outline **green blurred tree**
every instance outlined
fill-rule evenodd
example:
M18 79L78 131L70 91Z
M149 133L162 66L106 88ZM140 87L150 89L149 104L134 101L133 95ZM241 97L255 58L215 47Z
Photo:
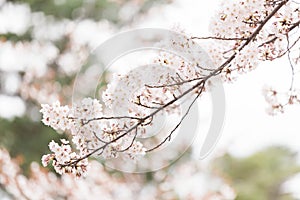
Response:
M64 136L58 134L52 129L45 126L39 122L35 122L27 117L17 118L13 120L0 119L1 134L0 137L0 146L4 147L9 150L12 157L16 157L20 162L21 166L24 170L25 174L27 174L31 161L35 161L40 162L41 156L47 152L48 152L48 148L47 143L52 140L59 140L59 138L63 138Z
M300 167L296 159L296 154L292 152L288 149L283 147L277 147L273 146L245 158L236 158L229 154L226 154L215 161L214 166L216 170L221 172L224 176L230 180L237 193L237 197L236 200L290 200L294 198L289 194L283 194L281 190L281 186L287 179L300 171Z

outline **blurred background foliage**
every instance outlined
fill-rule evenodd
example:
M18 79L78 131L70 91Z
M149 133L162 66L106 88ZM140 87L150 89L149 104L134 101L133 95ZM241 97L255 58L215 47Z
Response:
M32 11L45 13L47 15L51 15L59 19L67 18L68 19L82 19L91 18L97 20L106 19L116 24L123 25L122 19L118 15L120 10L125 4L129 2L133 2L138 5L138 14L144 13L156 3L162 3L171 2L171 0L134 0L136 1L128 0L46 0L12 0L12 2L17 2L28 3Z
M11 156L17 158L17 159L26 175L28 174L28 170L32 161L40 162L41 156L49 150L47 144L52 140L58 140L64 136L58 135L52 128L46 127L38 121L33 121L28 117L24 117L20 118L15 118L12 120L0 119L1 135L1 145L10 151Z
M245 158L236 158L229 154L226 154L214 161L214 168L230 180L230 181L237 192L237 200L289 200L294 199L289 194L285 194L281 191L281 187L285 182L289 178L295 174L300 172L300 166L297 162L297 155L284 147L277 147L273 146L265 149Z
M294 199L288 194L283 194L279 189L286 180L300 171L299 163L297 163L296 154L286 148L280 147L271 147L244 158L237 158L229 154L226 154L215 160L213 164L215 169L221 176L225 176L237 193L237 200L287 200ZM119 15L120 10L129 3L133 2L138 5L137 15L142 14L158 3L170 3L170 0L137 0L133 1L127 0L37 0L13 0L14 3L25 3L29 5L32 12L41 12L47 15L53 16L56 20L63 19L77 20L88 19L98 20L105 19L119 27L130 23L132 18L124 20ZM32 161L40 162L41 156L48 152L48 146L49 141L65 137L64 135L59 135L52 129L43 125L38 118L31 116L30 112L26 112L24 116L11 119L0 119L0 145L8 149L12 156L17 158L26 173L29 166ZM28 41L32 40L31 29L29 28L24 34L18 35L10 33L0 35L0 40L9 40L13 42L22 41ZM61 84L62 87L66 85L72 85L72 80L75 75L60 75L55 77L55 81ZM64 38L54 43L62 53L68 45L68 38ZM34 110L38 113L40 105L29 100L26 100L27 111ZM56 63L52 63L48 66L57 71ZM70 98L67 93L60 92L66 98ZM152 174L148 173L147 178L152 181ZM4 93L0 86L0 93ZM4 73L0 71L0 75Z

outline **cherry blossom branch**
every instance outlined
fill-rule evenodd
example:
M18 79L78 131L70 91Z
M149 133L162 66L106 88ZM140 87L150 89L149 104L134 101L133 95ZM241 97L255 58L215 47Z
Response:
M138 117L126 116L116 116L112 117L102 117L94 118L84 121L82 121L82 125L85 125L93 121L105 120L120 119L129 119L136 120L140 120L142 119ZM70 118L73 119L77 119L75 118Z
M168 66L174 66L178 73L171 75L167 73L161 76L155 85L144 85L135 92L147 89L139 96L135 95L135 99L124 90L129 89L134 88L135 79L140 83L147 79L147 73L131 74L134 78L122 76L113 78L112 86L117 86L118 80L125 80L124 89L118 90L114 87L108 87L102 97L103 102L108 106L108 110L123 108L125 99L125 105L130 104L127 110L129 116L104 116L101 102L97 99L86 98L74 107L62 106L58 103L50 105L42 105L43 123L59 131L70 131L75 149L75 153L68 141L61 141L60 145L53 141L48 144L51 154L43 155L42 162L45 167L50 162L58 174L70 173L79 177L87 171L88 157L100 155L104 158L117 157L119 153L126 155L133 159L138 156L158 149L164 144L174 138L175 131L179 129L195 102L206 89L206 85L210 85L212 77L221 76L230 81L234 79L231 74L251 71L266 55L266 60L272 60L287 55L292 71L292 79L290 90L287 94L274 92L273 96L288 97L290 99L283 98L271 100L272 108L278 112L283 112L283 107L296 101L300 102L300 95L294 86L294 80L295 70L293 64L297 64L297 61L293 61L291 50L298 44L300 37L295 40L294 31L298 34L299 20L299 9L294 11L292 5L287 3L292 1L287 0L244 1L240 0L236 2L228 1L229 5L224 5L225 9L216 14L211 29L213 36L203 37L186 37L169 41L163 41L163 46L174 45L179 52L187 53L192 55L191 64L184 62L181 56L169 56L168 53L157 55L165 58L161 60L155 60L155 63L163 63ZM145 147L139 140L137 136L148 133L148 127L154 125L156 114L163 111L170 113L177 113L178 100L188 96L192 101L187 110L183 112L174 127L152 145ZM194 40L214 40L216 45L206 46L212 54L211 58L217 68L210 69L196 63L198 61L202 62L202 54L197 55L193 48L199 45ZM285 5L287 9L282 12L278 10ZM151 88L157 88L152 93ZM286 36L286 40L282 37Z
M251 35L246 41L239 49L240 50L241 50L253 40L258 34L269 20L278 12L280 8L284 6L289 0L285 0L283 1L279 4L274 9L262 22Z
M278 38L278 37L274 35L274 37L267 41L259 45L258 47L261 47L267 44L274 43ZM287 34L293 30L300 25L300 20L296 22L292 24L292 25L288 30Z
M206 76L198 80L186 80L181 82L183 85L186 81L190 82L197 81L194 85L176 97L174 94L174 98L165 104L159 107L148 115L144 117L140 118L124 117L118 117L121 118L125 118L138 120L136 124L132 126L119 135L113 139L105 143L101 146L97 148L85 155L74 161L73 161L61 166L77 165L75 164L85 159L98 152L102 153L105 148L109 145L117 141L135 130L135 135L132 142L136 139L137 130L139 126L143 125L146 120L154 118L153 116L162 111L196 89L200 89L195 98L194 98L187 111L182 117L180 121L165 139L161 143L156 146L152 148L147 150L147 152L156 149L164 143L169 139L170 140L172 135L175 131L181 124L183 120L184 120L195 101L199 98L200 94L204 91L204 87L206 83L206 81L215 76L219 75L225 67L229 65L236 57L238 52L242 50L249 44L253 41L263 28L268 21L275 15L280 8L286 4L290 0L284 0L279 3L274 9L257 27L248 38L220 38L206 37L206 39L214 39L219 40L217 39L232 40L241 40L242 42L235 52L224 62L216 69L214 70ZM106 119L104 118L94 118L87 121L99 120ZM116 119L116 117L109 117L108 119ZM201 39L201 37L194 37L194 39ZM129 149L132 145L125 149ZM298 26L295 23L294 27Z
M194 36L190 38L192 39L205 40L209 39L218 40L228 40L226 41L230 40L228 41L232 40L234 41L241 40L247 40L247 38L241 37L229 37L231 38L227 37L222 37L212 36L202 37Z
M199 77L201 78L196 78L185 80L180 81L182 82L177 82L172 84L168 84L156 85L151 85L145 84L146 87L151 88L163 88L168 87L179 86L184 84L189 83L196 81L198 81L204 78L205 77Z

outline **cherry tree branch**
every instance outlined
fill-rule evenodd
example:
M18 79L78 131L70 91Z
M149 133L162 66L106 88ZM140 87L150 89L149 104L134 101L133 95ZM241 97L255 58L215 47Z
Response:
M190 38L192 39L205 40L209 39L216 40L231 40L235 41L240 40L247 40L247 38L242 38L244 37L238 38L240 37L220 37L214 36L200 37L194 36Z
M196 89L200 89L190 105L186 113L182 117L180 121L163 141L156 146L152 148L147 150L147 152L151 151L158 148L164 143L168 140L170 140L172 135L175 131L181 124L183 120L184 120L195 101L199 98L200 94L204 91L205 83L206 85L207 80L220 74L224 68L230 64L235 58L238 52L242 50L249 44L253 41L263 28L270 19L276 14L278 10L286 4L290 0L285 0L280 2L268 16L261 22L250 36L246 38L228 38L206 37L191 37L197 39L205 39L228 40L241 40L242 42L235 52L223 63L216 69L211 72L206 76L198 80L194 80L190 81L186 80L181 82L180 84L183 84L187 82L197 81L195 84L176 97L176 96L171 100L165 104L159 107L148 115L144 117L140 118L124 117L109 117L105 119L119 119L124 118L137 120L137 123L129 128L125 131L113 139L105 143L101 146L93 150L84 156L76 160L69 163L65 164L65 166L74 165L84 159L85 159L98 152L102 153L105 148L109 145L117 141L135 130L135 135L132 142L133 143L136 138L137 131L138 127L142 125L145 121L154 117L158 113L162 111ZM106 118L94 118L87 121L101 120ZM299 25L299 23L293 25L292 29ZM129 149L132 145L132 144L125 149Z

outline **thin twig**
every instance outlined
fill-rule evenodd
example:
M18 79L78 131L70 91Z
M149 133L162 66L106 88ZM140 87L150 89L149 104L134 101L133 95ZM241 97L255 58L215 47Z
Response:
M135 132L135 133L130 145L124 149L122 150L117 150L117 152L124 152L128 150L130 148L131 148L137 136L138 131L136 127Z
M290 55L291 51L290 53L290 43L288 34L286 35L287 39L287 51L288 51L287 55L289 63L291 68L292 78L290 87L290 91L294 90L293 89L294 81L295 72L294 68ZM299 37L297 41L298 41L300 37Z
M198 99L204 88L204 84L206 83L202 82L204 83L200 86L201 88L199 92L195 98L193 100L189 106L187 110L180 120L179 122L169 134L166 138L157 145L154 147L150 149L146 150L146 152L149 152L154 150L158 148L162 145L168 140L170 141L171 139L172 134L175 132L182 123L185 118L188 114L191 108L197 99Z

